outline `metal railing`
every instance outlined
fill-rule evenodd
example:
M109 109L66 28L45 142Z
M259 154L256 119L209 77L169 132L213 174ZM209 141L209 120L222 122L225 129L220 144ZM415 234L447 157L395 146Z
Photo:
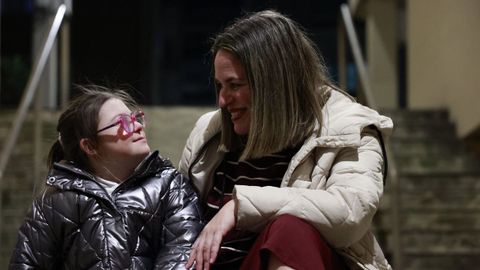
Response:
M339 64L339 81L342 88L346 89L346 58L345 50L346 48L345 33L353 56L354 62L358 72L361 91L365 100L365 104L373 109L377 109L371 88L370 81L368 76L366 64L362 55L361 49L355 29L349 6L346 4L342 4L340 9L341 15L341 23L339 23L338 32L339 56L338 54ZM386 151L388 162L388 183L392 192L392 199L390 203L390 207L392 215L393 269L402 269L402 249L400 235L400 210L401 206L400 201L400 193L397 169L395 161L390 146L386 142Z
M47 61L54 46L56 38L65 16L66 7L63 3L58 8L40 54L33 67L31 72L21 100L21 102L16 112L13 122L13 126L10 131L4 144L4 148L0 157L0 218L2 215L2 182L5 170L11 156L14 147L16 143L27 114L27 111L31 105L39 84L41 76L45 68ZM2 230L2 222L0 222L0 233ZM1 233L0 234L0 247L2 244Z

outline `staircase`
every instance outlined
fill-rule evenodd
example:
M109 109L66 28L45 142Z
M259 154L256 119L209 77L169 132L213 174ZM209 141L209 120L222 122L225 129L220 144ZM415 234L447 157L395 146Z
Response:
M454 125L450 122L446 111L385 111L382 113L393 118L395 128L390 144L396 163L399 177L398 181L400 189L400 236L402 248L402 269L409 270L479 269L480 261L480 162L465 147L462 141L456 137ZM391 191L387 183L385 194L376 222L376 232L388 256L392 254L392 247L389 243L392 225L389 210L391 206Z

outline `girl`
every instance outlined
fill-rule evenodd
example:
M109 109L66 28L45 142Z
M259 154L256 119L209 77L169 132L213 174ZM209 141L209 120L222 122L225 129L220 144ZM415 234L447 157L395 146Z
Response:
M143 112L135 109L135 103L127 93L98 87L82 88L82 94L72 101L59 118L57 129L59 136L50 151L48 164L50 168L45 190L34 202L32 208L19 232L18 243L11 258L10 269L172 269L183 268L191 245L202 228L197 197L188 180L174 168L169 161L158 156L158 152L151 152L144 131L145 125Z

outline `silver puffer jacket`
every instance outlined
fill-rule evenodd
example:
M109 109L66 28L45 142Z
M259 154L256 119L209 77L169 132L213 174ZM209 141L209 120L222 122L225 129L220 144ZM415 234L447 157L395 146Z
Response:
M33 203L32 209L19 231L18 242L11 259L10 269L183 269L192 243L203 226L197 197L187 178L174 169L169 161L159 157L157 151L147 157L137 168L132 176L116 188L110 197L104 188L97 183L92 175L79 169L70 163L56 163L47 178L47 188Z

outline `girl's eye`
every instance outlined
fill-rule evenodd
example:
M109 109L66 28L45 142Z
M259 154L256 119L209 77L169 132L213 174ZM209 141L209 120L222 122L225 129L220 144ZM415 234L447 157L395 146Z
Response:
M117 121L119 122L120 121L127 121L129 117L129 115L120 115Z

